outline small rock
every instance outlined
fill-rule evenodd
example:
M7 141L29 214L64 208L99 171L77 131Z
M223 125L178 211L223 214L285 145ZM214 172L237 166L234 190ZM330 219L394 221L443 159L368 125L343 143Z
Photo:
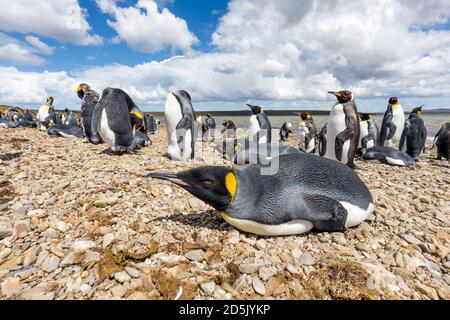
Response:
M125 226L121 226L115 234L115 239L119 241L127 242L129 239L127 228Z
M114 241L115 237L113 233L108 233L103 236L102 245L103 249L105 249Z
M36 287L25 290L20 294L20 297L25 300L53 300L55 294L52 292L48 292L44 287L40 286Z
M404 266L403 258L401 253L398 251L395 255L395 262L397 266L398 267L403 268Z
M132 278L126 273L128 272L123 271L114 274L114 277L118 282L123 283L130 280Z
M301 255L299 259L299 264L310 266L314 265L316 263L316 259L309 254L309 253L305 253Z
M92 241L88 240L82 240L74 242L72 246L74 253L78 253L83 252L92 248L94 248L96 247L96 243Z
M215 287L215 282L213 281L207 281L209 282L205 282L200 285L202 289L206 294L211 295L214 293Z
M17 216L25 216L27 211L27 208L25 206L21 206L17 208L14 211L14 215Z
M72 252L65 256L65 257L61 263L62 268L63 267L75 264L76 262L74 252L73 254Z
M19 238L23 238L27 236L30 231L29 223L27 222L19 222L15 225L16 235Z
M91 291L91 286L88 284L82 284L79 289L84 297L85 296Z
M416 288L419 289L417 290L424 294L429 298L433 300L439 300L439 296L434 288L424 285L420 284L416 284Z
M263 265L259 264L241 264L239 267L240 272L246 274L252 274L258 272L259 270Z
M99 261L101 257L99 252L92 251L88 250L87 252L86 250L84 257L83 262L86 263L98 262Z
M45 260L42 265L42 269L47 272L49 273L55 271L59 266L60 262L60 258L56 256L52 255L49 255Z
M259 276L262 280L266 281L271 277L277 273L277 272L276 268L272 267L261 267L259 270Z
M55 226L58 231L63 232L63 233L68 231L69 229L69 225L63 221L58 221Z
M11 254L12 250L9 248L3 248L5 249L1 249L0 252L0 260L4 259L5 258Z
M32 251L28 253L25 257L23 262L23 266L26 267L30 265L31 265L36 262L37 258L36 250L32 250Z
M12 235L12 231L8 229L1 229L0 232L0 240L4 239L5 238L10 237Z
M204 251L200 249L196 249L198 250L194 250L188 251L185 255L185 257L191 260L199 262L203 261L204 257Z
M257 293L263 296L265 295L266 291L264 285L259 278L254 278L252 284L255 291Z
M1 284L1 294L7 298L9 298L17 294L21 291L22 288L19 277L11 277L4 280Z
M117 203L118 199L117 197L111 197L109 198L100 199L95 201L94 202L94 206L102 208L106 207L111 206Z
M125 267L125 270L128 274L129 275L134 278L139 278L140 276L140 272L136 269L129 267Z
M408 242L412 244L419 245L423 243L414 236L410 234L408 234L403 237L407 242Z
M266 241L264 239L260 239L256 241L255 246L257 249L261 250L265 250L267 246Z
M111 288L111 290L112 295L117 298L121 298L126 294L127 290L123 285L117 285Z

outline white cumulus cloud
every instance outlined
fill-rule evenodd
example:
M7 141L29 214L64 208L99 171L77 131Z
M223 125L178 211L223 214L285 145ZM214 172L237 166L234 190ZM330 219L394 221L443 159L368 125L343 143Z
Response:
M116 2L112 0L97 0L98 5L103 12L109 14L114 20L108 20L108 25L117 32L119 39L123 40L132 48L141 52L151 53L160 51L168 47L174 50L190 51L192 45L196 44L198 40L192 32L190 32L186 21L176 16L166 8L159 9L157 3L152 0L139 0L134 6L124 7L117 6Z

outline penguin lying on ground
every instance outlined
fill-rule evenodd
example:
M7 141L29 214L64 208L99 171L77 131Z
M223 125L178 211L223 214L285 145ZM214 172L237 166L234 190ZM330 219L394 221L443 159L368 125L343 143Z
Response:
M433 144L434 145L432 146L437 148L437 160L441 160L442 158L443 157L449 161L450 161L450 122L448 122L442 125L442 126L435 136Z
M249 106L253 113L250 118L249 135L249 139L256 141L259 143L271 143L272 133L272 127L270 121L268 117L264 112L262 107L254 105L247 104L248 108Z
M424 150L426 142L427 136L427 131L423 119L419 116L422 112L422 106L413 109L408 119L406 120L402 135L401 136L399 149L404 152L411 156L415 161L418 161L420 156Z
M308 154L299 153L279 156L279 170L273 175L261 175L261 165L251 165L242 170L225 167L205 166L177 173L163 173L155 172L147 175L152 178L167 180L181 187L218 210L228 223L243 231L265 236L274 236L300 234L313 229L324 232L343 231L364 221L374 208L372 197L368 189L353 170L338 162Z
M292 124L289 122L284 122L280 129L280 141L287 141L289 137L289 134L292 133Z
M92 117L92 132L94 136L97 132L101 138L110 146L112 151L120 153L134 151L141 147L134 139L135 135L138 130L138 125L144 123L143 118L143 114L135 104L129 95L120 89L114 88L107 88L103 90L102 95L95 108ZM134 120L130 117L130 113L135 116L139 120Z
M244 142L244 146L239 146L234 150L236 151L233 158L233 163L242 165L243 164L265 164L269 163L272 158L277 157L281 155L297 153L303 153L302 151L293 147L288 145L278 144L257 144L256 142L245 140Z
M389 103L383 119L380 134L379 146L383 146L395 148L398 148L405 122L405 118L404 111L401 105L396 97L389 98Z
M25 109L24 112L22 120L20 122L20 126L23 127L33 127L33 128L37 127L35 118L33 116L29 110Z
M363 152L362 159L372 162L376 162L384 164L399 166L409 166L415 164L415 160L407 154L399 150L393 148L377 146L364 151Z
M15 128L19 127L19 121L13 121L6 118L1 118L0 121L0 127L7 128Z
M368 149L377 146L378 144L379 131L376 123L371 114L365 113L359 113L360 127L360 140L359 138L358 148Z
M76 89L78 97L82 100L81 113L81 125L84 135L89 142L96 144L103 142L96 129L94 134L92 126L92 117L96 106L99 100L99 94L95 91L91 89L89 85L82 83Z
M352 92L348 91L341 91L337 92L331 91L329 93L335 95L338 101L332 108L327 123L327 145L325 157L334 160L336 160L348 165L349 167L354 168L354 157L357 150L360 133L360 128L357 109Z
M81 138L84 136L82 128L77 124L75 125L59 124L51 126L47 130L47 134L52 135L59 136L67 138Z
M194 159L196 131L196 118L189 93L183 90L176 90L178 91L173 91L168 94L165 105L165 115L168 138L168 144L167 155L172 160L183 160Z

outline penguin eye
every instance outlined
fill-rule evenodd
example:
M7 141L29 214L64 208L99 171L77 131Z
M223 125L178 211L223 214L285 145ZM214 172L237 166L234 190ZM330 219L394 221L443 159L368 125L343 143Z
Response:
M204 180L203 179L202 184L209 186L213 184L214 183L210 180Z

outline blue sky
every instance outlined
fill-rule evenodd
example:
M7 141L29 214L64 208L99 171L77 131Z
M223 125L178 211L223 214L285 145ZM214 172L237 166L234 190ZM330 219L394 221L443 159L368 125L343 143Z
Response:
M8 10L0 11L0 102L35 107L49 95L54 95L58 104L78 109L80 102L72 90L79 82L87 82L99 92L107 86L122 87L144 110L162 110L167 92L174 89L186 89L192 94L195 109L245 109L245 102L258 103L272 109L329 109L334 99L325 93L329 90L348 89L353 91L362 111L382 111L389 97L396 94L409 110L417 104L426 104L429 108L450 107L450 2L443 0L423 1L381 0L376 2L336 0L231 0L138 0L62 0L51 2L40 0L23 0L19 2L0 0L0 5Z

